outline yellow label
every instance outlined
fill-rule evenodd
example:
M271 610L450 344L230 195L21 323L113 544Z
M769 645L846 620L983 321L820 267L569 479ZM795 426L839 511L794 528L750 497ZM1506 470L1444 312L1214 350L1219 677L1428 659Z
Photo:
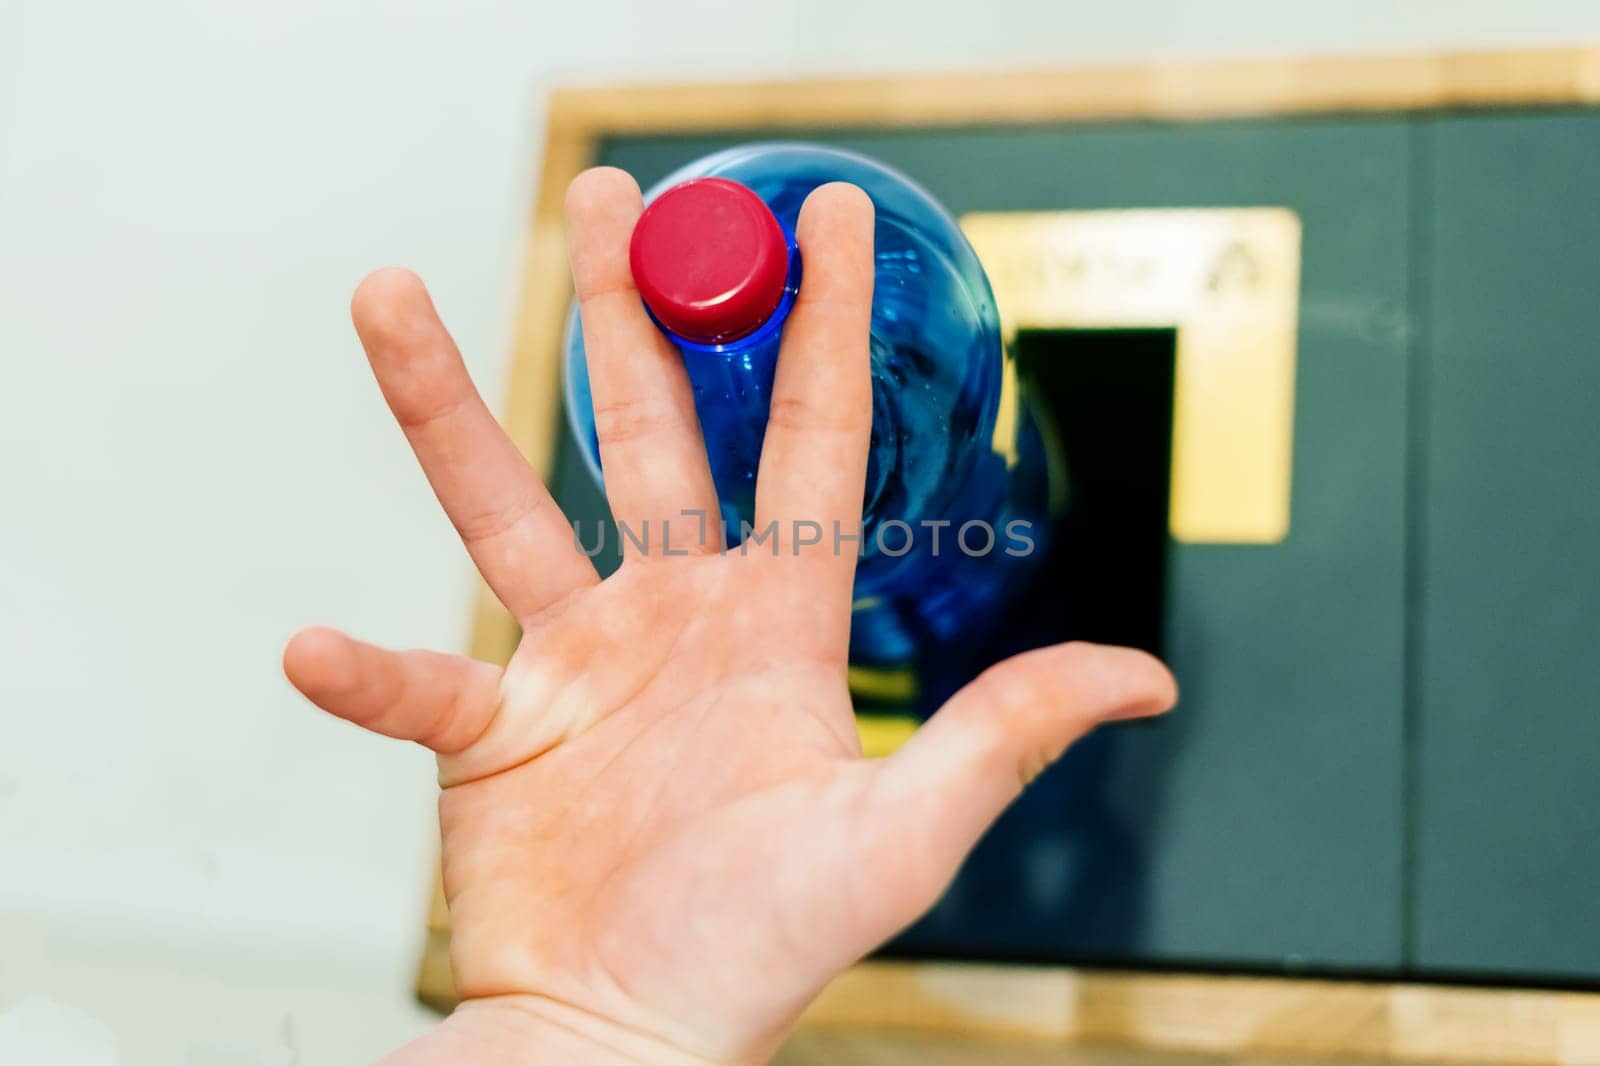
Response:
M915 671L909 667L887 669L850 665L847 674L848 685L853 695L879 702L905 704L915 699L918 691L918 680Z
M856 716L856 722L864 756L871 758L881 758L892 754L914 734L920 724L916 717L863 713Z
M1277 543L1289 530L1301 230L1297 215L1285 208L1264 207L968 214L960 221L989 274L1008 345L1019 329L1174 327L1177 339L1169 529L1176 540L1194 543ZM1001 454L1012 454L1018 398L1013 379L1003 391L995 443Z

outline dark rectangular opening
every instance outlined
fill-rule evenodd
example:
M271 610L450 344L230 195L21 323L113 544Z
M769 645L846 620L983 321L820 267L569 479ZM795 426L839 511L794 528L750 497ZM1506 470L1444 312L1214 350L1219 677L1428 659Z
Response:
M1031 409L1060 465L1051 471L1053 497L1063 506L1054 520L1046 582L1054 620L1065 638L1133 646L1161 653L1166 582L1176 343L1175 328L1021 330L1015 340L1019 375Z

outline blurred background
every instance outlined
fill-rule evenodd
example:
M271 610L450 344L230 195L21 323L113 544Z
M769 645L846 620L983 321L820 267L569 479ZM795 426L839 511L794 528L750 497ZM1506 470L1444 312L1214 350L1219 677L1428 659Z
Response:
M375 1056L429 1023L411 994L434 860L432 763L423 752L369 738L304 706L279 675L278 650L297 625L323 621L389 645L462 648L474 595L471 570L381 403L348 324L346 298L366 270L401 263L423 274L491 404L498 405L513 325L547 89L558 84L996 69L1190 58L1493 48L1592 41L1600 27L1593 0L1441 0L1295 5L1239 0L1112 5L998 0L982 8L822 0L746 4L593 0L583 3L149 3L0 1L0 467L0 1013L33 996L94 1016L59 1023L88 1049L113 1038L127 1063L337 1063Z

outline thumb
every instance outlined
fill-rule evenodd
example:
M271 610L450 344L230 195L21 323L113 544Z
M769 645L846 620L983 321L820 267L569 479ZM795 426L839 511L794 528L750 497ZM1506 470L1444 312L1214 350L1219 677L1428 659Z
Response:
M1165 666L1153 656L1135 649L1071 642L1025 653L991 667L961 690L879 769L869 863L885 862L892 868L881 872L897 884L882 898L898 900L897 913L883 915L887 937L938 900L973 845L1023 788L1078 739L1103 722L1159 714L1171 708L1178 697L1175 681Z

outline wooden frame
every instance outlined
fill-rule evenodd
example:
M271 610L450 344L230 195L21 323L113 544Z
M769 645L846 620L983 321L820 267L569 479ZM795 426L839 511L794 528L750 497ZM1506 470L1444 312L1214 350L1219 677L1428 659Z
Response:
M595 160L602 140L617 135L754 129L993 125L1141 120L1193 120L1323 113L1404 112L1600 104L1600 46L1476 53L1172 64L1047 71L778 82L570 88L550 96L541 171L524 265L525 283L504 411L505 428L536 470L549 470L561 415L559 355L569 291L562 201L569 181ZM1218 1051L1305 1051L1502 1062L1600 1063L1600 994L1252 977L1136 974L945 963L866 962L837 979L806 1016L810 1023L916 1027L1064 1039L1086 1037ZM448 915L437 885L417 992L424 1001L445 1010L454 1000L448 965ZM517 626L484 587L479 588L470 645L473 656L503 663L515 648Z

